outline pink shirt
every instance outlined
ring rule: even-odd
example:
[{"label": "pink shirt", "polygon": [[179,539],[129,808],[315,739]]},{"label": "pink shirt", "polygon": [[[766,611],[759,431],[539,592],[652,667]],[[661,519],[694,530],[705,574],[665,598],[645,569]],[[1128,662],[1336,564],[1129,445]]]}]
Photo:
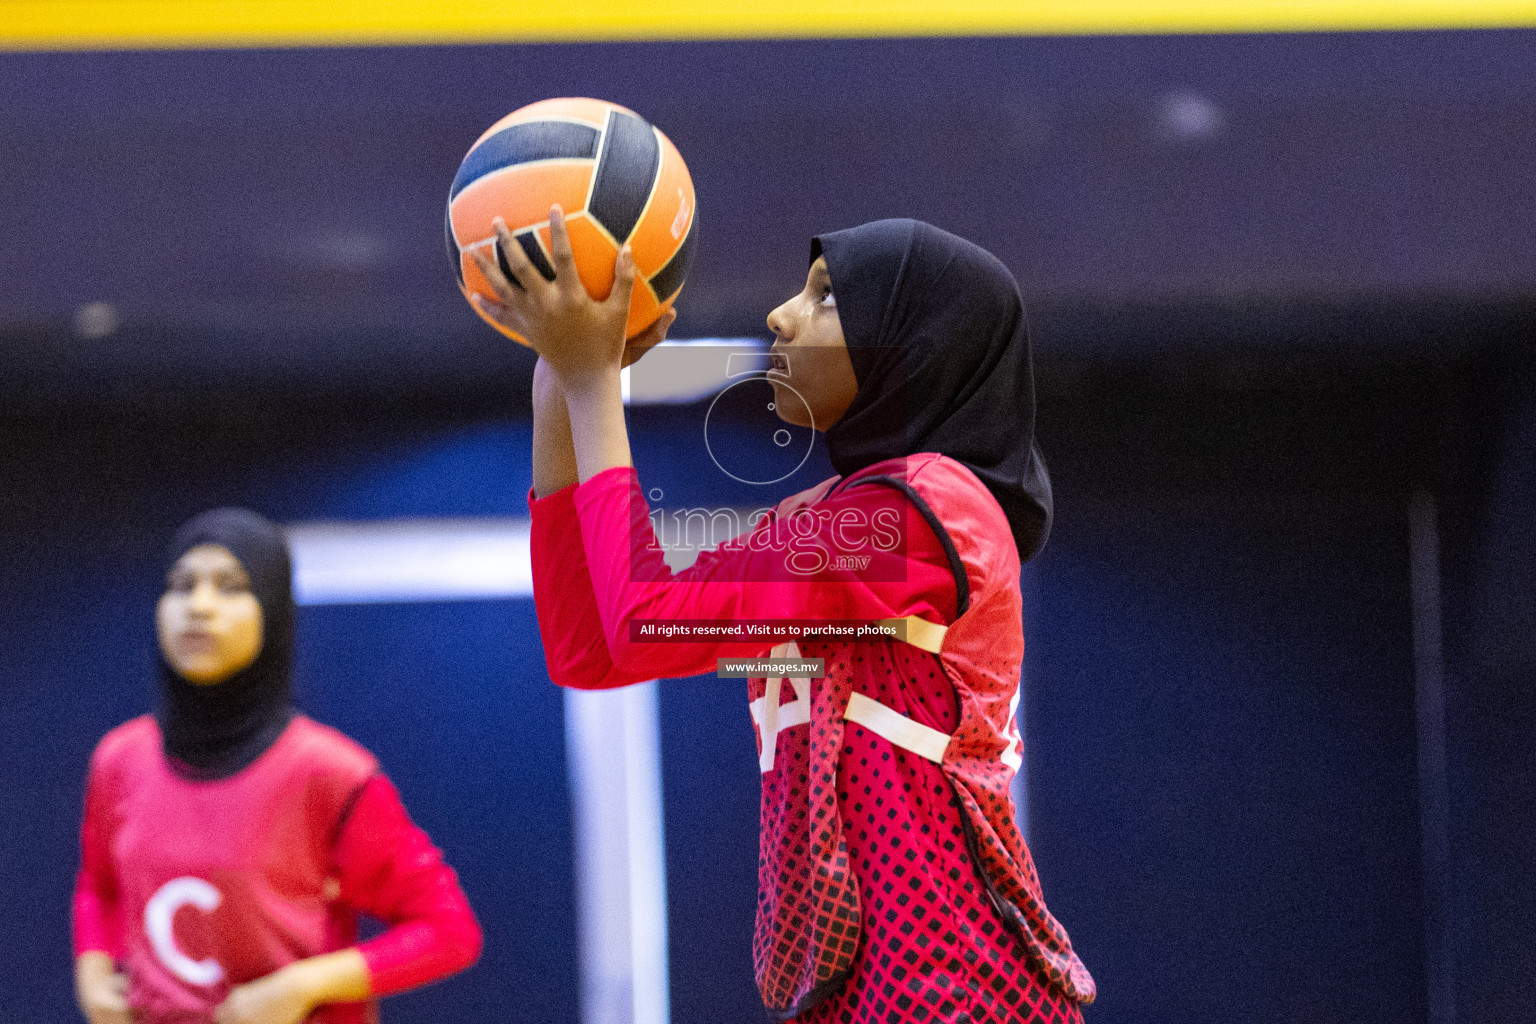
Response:
[{"label": "pink shirt", "polygon": [[[453,873],[429,839],[407,816],[394,789],[369,752],[336,731],[299,715],[258,761],[226,780],[194,781],[177,774],[165,758],[157,721],[145,715],[107,733],[91,758],[82,835],[82,863],[74,900],[75,954],[96,950],[110,953],[129,977],[129,1000],[144,1024],[206,1024],[231,988],[304,958],[356,945],[358,912],[367,912],[391,927],[361,947],[376,997],[434,980],[469,966],[479,955],[482,934]],[[310,1019],[317,1024],[360,1024],[378,1019],[376,1002],[322,1006]]]}]

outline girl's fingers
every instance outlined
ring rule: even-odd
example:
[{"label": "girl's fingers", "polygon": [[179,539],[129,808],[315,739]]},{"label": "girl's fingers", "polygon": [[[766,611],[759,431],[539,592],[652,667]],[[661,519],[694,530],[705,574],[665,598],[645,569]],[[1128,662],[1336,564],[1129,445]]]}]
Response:
[{"label": "girl's fingers", "polygon": [[526,292],[529,285],[540,288],[544,283],[543,277],[529,259],[521,244],[507,227],[502,219],[498,217],[493,222],[497,240],[496,246],[498,259],[502,269],[519,291]]},{"label": "girl's fingers", "polygon": [[498,260],[491,256],[491,246],[477,245],[471,251],[471,257],[502,304],[510,305],[517,303],[522,290],[520,285],[516,286],[509,281],[498,265]]},{"label": "girl's fingers", "polygon": [[628,310],[635,281],[636,271],[632,251],[628,245],[624,245],[619,251],[615,264],[615,284],[606,302]]},{"label": "girl's fingers", "polygon": [[550,244],[552,265],[556,275],[555,284],[566,289],[583,287],[578,277],[573,250],[563,212],[559,205],[554,205],[550,212]]},{"label": "girl's fingers", "polygon": [[480,311],[496,319],[500,320],[506,315],[507,307],[486,299],[477,292],[469,292],[468,297],[469,302]]},{"label": "girl's fingers", "polygon": [[526,319],[517,308],[496,303],[477,293],[471,292],[468,300],[485,316],[527,337]]},{"label": "girl's fingers", "polygon": [[631,365],[640,359],[644,354],[664,340],[668,329],[676,318],[676,309],[669,309],[649,327],[633,338],[626,345],[621,364],[623,366]]}]

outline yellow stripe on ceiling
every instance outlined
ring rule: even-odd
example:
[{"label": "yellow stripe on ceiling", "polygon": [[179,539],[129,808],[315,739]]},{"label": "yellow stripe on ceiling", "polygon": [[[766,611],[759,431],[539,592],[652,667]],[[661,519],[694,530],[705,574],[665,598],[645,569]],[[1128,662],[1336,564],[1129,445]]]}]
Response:
[{"label": "yellow stripe on ceiling", "polygon": [[520,3],[411,0],[317,3],[267,0],[0,0],[0,51],[585,41],[934,36],[1147,34],[1448,29],[1536,27],[1536,0],[1117,0],[732,0],[549,0]]}]

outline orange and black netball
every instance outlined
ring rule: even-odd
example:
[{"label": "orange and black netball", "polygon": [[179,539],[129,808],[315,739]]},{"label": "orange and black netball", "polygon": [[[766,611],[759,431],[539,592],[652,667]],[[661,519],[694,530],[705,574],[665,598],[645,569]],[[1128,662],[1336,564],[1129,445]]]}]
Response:
[{"label": "orange and black netball", "polygon": [[[446,214],[446,245],[462,292],[495,301],[495,295],[472,259],[473,249],[495,245],[493,220],[500,215],[536,268],[552,279],[548,213],[558,203],[566,214],[578,275],[593,298],[605,299],[613,286],[615,260],[622,245],[631,245],[637,273],[625,334],[632,338],[654,323],[676,300],[691,265],[697,238],[695,193],[688,169],[676,147],[664,134],[631,110],[603,100],[559,97],[525,106],[496,122],[468,150],[452,183]],[[486,318],[496,329],[524,344],[526,339]],[[503,271],[512,276],[503,254],[496,252]]]}]

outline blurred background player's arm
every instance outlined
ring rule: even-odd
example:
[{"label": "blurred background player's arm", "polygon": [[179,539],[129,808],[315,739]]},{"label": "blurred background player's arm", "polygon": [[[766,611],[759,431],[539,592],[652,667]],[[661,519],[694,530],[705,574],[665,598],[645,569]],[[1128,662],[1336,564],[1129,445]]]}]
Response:
[{"label": "blurred background player's arm", "polygon": [[77,1001],[82,1012],[91,1024],[128,1024],[134,1020],[127,1001],[127,977],[118,972],[115,961],[110,954],[97,950],[91,950],[79,955],[75,962],[75,984]]},{"label": "blurred background player's arm", "polygon": [[390,925],[384,933],[357,946],[304,959],[233,990],[215,1015],[216,1024],[298,1024],[320,1005],[381,997],[427,984],[469,967],[479,956],[483,935],[453,872],[425,832],[410,820],[391,781],[377,773],[366,783],[344,825],[335,851],[340,901]]},{"label": "blurred background player's arm", "polygon": [[328,1003],[361,1001],[372,995],[368,966],[358,949],[352,948],[300,960],[257,980],[235,987],[215,1011],[214,1024],[297,1024],[307,1018],[316,1007]]},{"label": "blurred background player's arm", "polygon": [[88,780],[81,834],[81,868],[77,876],[72,912],[75,963],[75,986],[77,1003],[90,1024],[127,1024],[133,1020],[127,999],[127,978],[118,970],[117,961],[122,954],[122,933],[116,879],[110,860],[101,788],[93,770]]},{"label": "blurred background player's arm", "polygon": [[372,996],[385,996],[433,982],[467,968],[477,960],[482,948],[482,931],[454,872],[425,831],[411,820],[393,784],[384,774],[376,774],[365,786],[343,828],[336,851],[341,901],[389,925],[385,932],[353,949],[365,963]]}]

